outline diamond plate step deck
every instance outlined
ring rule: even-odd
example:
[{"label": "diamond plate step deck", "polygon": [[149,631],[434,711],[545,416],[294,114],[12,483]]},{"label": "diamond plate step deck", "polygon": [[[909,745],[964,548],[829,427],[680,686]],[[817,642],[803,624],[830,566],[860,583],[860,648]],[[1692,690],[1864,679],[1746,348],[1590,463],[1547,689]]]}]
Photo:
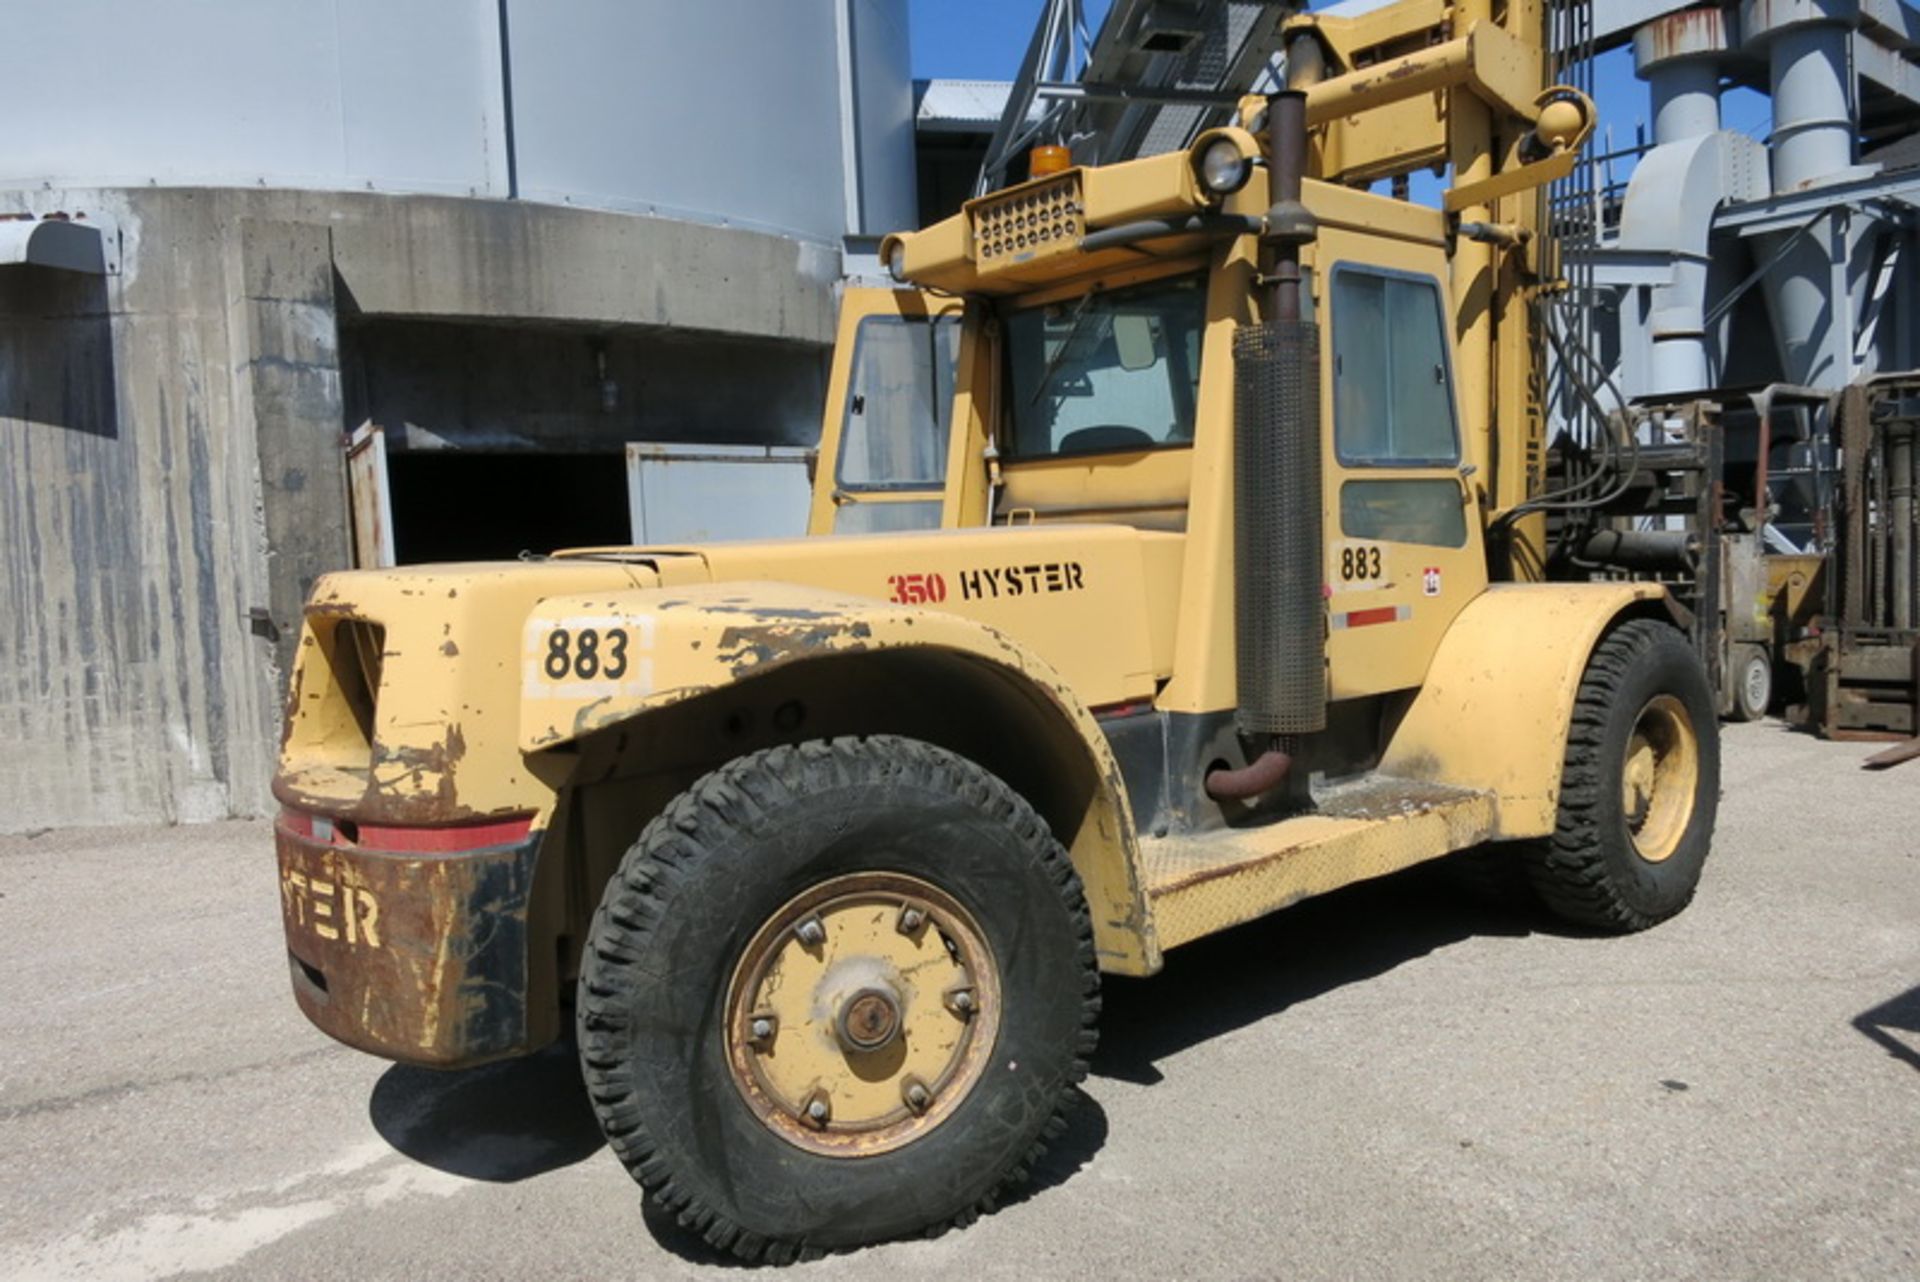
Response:
[{"label": "diamond plate step deck", "polygon": [[1316,792],[1317,811],[1258,827],[1226,830],[1184,837],[1141,840],[1142,872],[1161,948],[1169,948],[1266,914],[1353,881],[1379,876],[1486,841],[1494,832],[1495,809],[1490,794],[1418,781],[1373,776]]}]

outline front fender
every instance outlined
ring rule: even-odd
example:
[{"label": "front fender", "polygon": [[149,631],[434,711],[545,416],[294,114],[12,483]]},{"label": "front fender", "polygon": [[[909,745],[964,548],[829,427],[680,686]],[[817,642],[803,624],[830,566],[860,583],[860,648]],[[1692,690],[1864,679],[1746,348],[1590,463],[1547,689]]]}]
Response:
[{"label": "front fender", "polygon": [[[1103,732],[1063,677],[1028,648],[989,626],[955,615],[784,582],[731,582],[719,584],[588,593],[547,598],[530,613],[523,632],[519,745],[522,753],[539,754],[654,710],[811,660],[899,650],[944,652],[996,670],[1031,703],[1045,710],[1052,752],[1066,754],[1059,768],[1083,772],[1089,782],[1083,813],[1047,815],[1085,885],[1101,967],[1118,973],[1149,974],[1161,965],[1150,912],[1137,878],[1137,842],[1123,780]],[[592,659],[582,664],[583,639],[590,632]]]},{"label": "front fender", "polygon": [[1621,582],[1576,584],[1506,584],[1491,586],[1457,616],[1435,655],[1425,683],[1392,738],[1381,765],[1383,773],[1485,791],[1494,798],[1494,835],[1502,839],[1547,836],[1555,827],[1562,768],[1575,695],[1593,648],[1613,622],[1638,606],[1665,602],[1667,594],[1659,584]]}]

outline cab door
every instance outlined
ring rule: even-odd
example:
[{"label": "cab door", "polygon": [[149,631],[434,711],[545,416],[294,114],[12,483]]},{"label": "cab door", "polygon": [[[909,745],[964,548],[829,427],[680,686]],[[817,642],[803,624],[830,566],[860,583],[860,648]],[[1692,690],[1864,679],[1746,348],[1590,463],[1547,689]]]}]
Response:
[{"label": "cab door", "polygon": [[964,310],[963,301],[906,290],[850,288],[845,292],[832,366],[808,527],[809,534],[884,532],[939,528],[945,521]]},{"label": "cab door", "polygon": [[1327,325],[1325,479],[1330,695],[1338,699],[1415,687],[1423,682],[1432,656],[1457,613],[1487,586],[1480,524],[1462,471],[1463,449],[1450,339],[1451,319],[1442,250],[1337,236],[1357,250],[1392,250],[1391,254],[1334,258],[1325,284],[1331,322]]}]

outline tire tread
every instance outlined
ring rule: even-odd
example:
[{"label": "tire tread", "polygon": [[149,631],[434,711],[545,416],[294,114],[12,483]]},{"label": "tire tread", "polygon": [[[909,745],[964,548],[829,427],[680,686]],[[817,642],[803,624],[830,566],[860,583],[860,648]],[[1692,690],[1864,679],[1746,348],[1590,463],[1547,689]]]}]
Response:
[{"label": "tire tread", "polygon": [[1654,619],[1630,619],[1606,635],[1592,653],[1575,698],[1564,761],[1556,829],[1548,839],[1532,844],[1528,870],[1533,889],[1550,911],[1570,922],[1607,932],[1622,933],[1645,930],[1684,908],[1693,896],[1692,887],[1673,911],[1656,916],[1636,908],[1622,893],[1608,869],[1600,825],[1606,812],[1601,791],[1608,776],[1601,762],[1609,716],[1626,675],[1651,649],[1683,638],[1669,625]]},{"label": "tire tread", "polygon": [[987,770],[932,744],[896,736],[878,735],[815,740],[745,755],[703,777],[652,820],[621,862],[596,912],[579,982],[578,1023],[581,1058],[587,1089],[610,1146],[650,1199],[713,1247],[747,1260],[781,1264],[822,1253],[806,1240],[779,1240],[746,1230],[698,1197],[673,1171],[648,1133],[618,1040],[627,1023],[618,995],[635,981],[647,940],[704,846],[732,836],[749,836],[774,824],[782,802],[865,778],[908,780],[967,800],[982,812],[1004,822],[1041,864],[1069,916],[1079,965],[1081,1021],[1068,1075],[1036,1139],[978,1200],[926,1228],[929,1237],[966,1224],[995,1208],[1000,1192],[1023,1179],[1066,1127],[1066,1115],[1096,1044],[1100,999],[1091,918],[1078,877],[1064,849],[1026,800]]}]

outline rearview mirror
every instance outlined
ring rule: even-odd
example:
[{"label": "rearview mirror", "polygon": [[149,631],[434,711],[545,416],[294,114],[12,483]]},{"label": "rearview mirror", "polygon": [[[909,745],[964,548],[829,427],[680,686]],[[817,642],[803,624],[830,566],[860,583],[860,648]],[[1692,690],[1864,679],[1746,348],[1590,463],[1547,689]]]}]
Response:
[{"label": "rearview mirror", "polygon": [[1121,366],[1128,371],[1135,372],[1152,368],[1158,360],[1154,318],[1144,315],[1116,314],[1112,319],[1112,333]]}]

